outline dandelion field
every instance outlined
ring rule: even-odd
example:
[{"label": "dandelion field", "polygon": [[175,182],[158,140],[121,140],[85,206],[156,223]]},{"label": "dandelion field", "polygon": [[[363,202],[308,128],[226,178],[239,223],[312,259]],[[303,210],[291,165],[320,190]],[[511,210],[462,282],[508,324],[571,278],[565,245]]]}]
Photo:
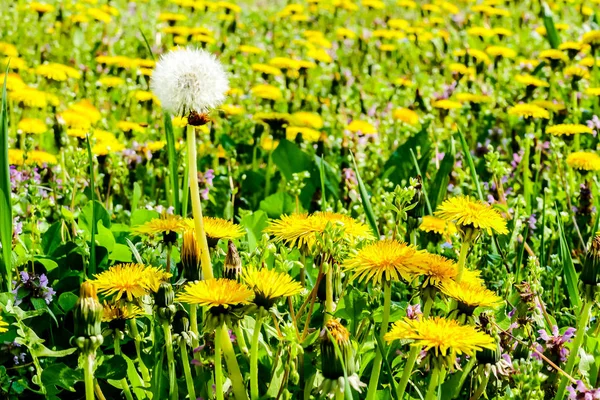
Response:
[{"label": "dandelion field", "polygon": [[599,0],[521,1],[303,0],[299,2],[170,0],[58,1],[0,0],[0,398],[99,399],[485,399],[600,399],[600,314],[597,301],[600,282],[599,184],[600,78]]}]

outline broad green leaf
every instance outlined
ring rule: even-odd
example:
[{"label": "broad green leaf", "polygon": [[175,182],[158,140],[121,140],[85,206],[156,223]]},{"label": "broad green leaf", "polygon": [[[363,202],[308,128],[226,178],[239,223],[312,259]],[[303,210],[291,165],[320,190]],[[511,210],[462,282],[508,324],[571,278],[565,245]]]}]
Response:
[{"label": "broad green leaf", "polygon": [[429,193],[429,197],[432,209],[433,211],[442,202],[446,195],[448,185],[450,177],[455,161],[455,157],[453,153],[449,152],[444,155],[444,157],[440,163],[440,167],[435,176],[433,183],[430,188]]},{"label": "broad green leaf", "polygon": [[127,245],[119,244],[121,243],[116,243],[113,248],[112,252],[111,252],[109,257],[111,261],[121,262],[128,263],[133,261],[132,253],[130,249]]},{"label": "broad green leaf", "polygon": [[42,235],[42,248],[45,254],[51,254],[62,244],[61,231],[62,225],[62,221],[58,221],[51,225],[49,229]]},{"label": "broad green leaf", "polygon": [[261,239],[263,230],[267,227],[268,223],[268,218],[264,211],[258,210],[251,214],[246,215],[241,219],[240,224],[246,228],[247,234],[249,251],[253,251],[257,248],[257,244]]},{"label": "broad green leaf", "polygon": [[114,355],[109,357],[104,358],[101,364],[97,368],[95,372],[95,377],[101,379],[106,379],[121,380],[127,376],[127,363],[124,357],[119,355]]},{"label": "broad green leaf", "polygon": [[92,205],[94,205],[95,218],[93,219],[96,223],[96,228],[98,222],[101,221],[104,227],[109,228],[111,227],[111,220],[110,215],[101,203],[97,201],[89,201],[86,205],[82,210],[79,220],[78,226],[90,235],[92,224]]},{"label": "broad green leaf", "polygon": [[284,214],[290,214],[294,212],[296,208],[295,199],[286,192],[278,192],[269,196],[260,202],[259,208],[263,211],[271,218],[277,218]]},{"label": "broad green leaf", "polygon": [[293,143],[284,139],[279,144],[272,154],[272,159],[287,181],[292,179],[294,173],[297,173],[310,170],[312,163],[310,156],[301,150]]},{"label": "broad green leaf", "polygon": [[132,212],[131,219],[131,227],[134,228],[160,216],[158,212],[151,210],[142,209],[138,209]]},{"label": "broad green leaf", "polygon": [[69,391],[74,392],[74,385],[76,382],[83,381],[83,373],[82,369],[74,370],[63,363],[55,363],[57,364],[52,364],[45,367],[42,373],[42,381],[45,386],[58,386]]},{"label": "broad green leaf", "polygon": [[414,165],[411,154],[412,149],[416,156],[420,155],[422,160],[427,155],[427,162],[429,162],[428,154],[431,148],[431,143],[428,136],[428,126],[425,125],[419,132],[412,136],[403,144],[396,149],[385,164],[383,170],[389,180],[395,184],[401,184],[403,180],[408,180],[414,170]]},{"label": "broad green leaf", "polygon": [[60,295],[58,299],[58,303],[59,305],[65,313],[67,313],[74,308],[78,300],[78,296],[73,293],[69,292],[65,292]]},{"label": "broad green leaf", "polygon": [[112,252],[116,242],[113,235],[112,231],[104,226],[103,221],[100,221],[97,226],[98,229],[96,237],[96,242],[101,246],[106,248],[109,253]]}]

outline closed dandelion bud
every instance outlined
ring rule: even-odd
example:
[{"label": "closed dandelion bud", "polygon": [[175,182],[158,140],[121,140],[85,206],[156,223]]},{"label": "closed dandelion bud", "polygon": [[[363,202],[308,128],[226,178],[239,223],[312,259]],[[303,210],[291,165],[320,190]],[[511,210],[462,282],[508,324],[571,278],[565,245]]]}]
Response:
[{"label": "closed dandelion bud", "polygon": [[242,266],[241,259],[237,250],[237,249],[230,239],[228,242],[228,248],[223,269],[223,276],[224,278],[238,281],[242,271]]},{"label": "closed dandelion bud", "polygon": [[[355,373],[354,352],[350,340],[350,335],[348,331],[339,321],[332,319],[326,325],[323,329],[320,334],[321,362],[322,374],[326,379],[336,380],[344,376],[343,364],[346,366],[346,373],[349,376]],[[343,359],[339,358],[335,348],[334,340]]]},{"label": "closed dandelion bud", "polygon": [[587,253],[580,277],[582,283],[587,286],[597,287],[600,283],[600,235],[596,235],[593,239],[590,247]]},{"label": "closed dandelion bud", "polygon": [[425,198],[423,194],[422,187],[422,179],[419,174],[417,177],[417,183],[415,186],[415,194],[412,199],[411,204],[415,204],[415,207],[407,211],[408,216],[416,219],[422,217],[424,213]]},{"label": "closed dandelion bud", "polygon": [[103,338],[101,332],[101,323],[103,312],[103,307],[98,300],[95,286],[90,282],[85,282],[81,285],[80,292],[80,296],[75,309],[74,314],[75,327],[74,332],[74,343],[84,352],[93,352],[102,344]]},{"label": "closed dandelion bud", "polygon": [[190,229],[184,232],[183,237],[183,242],[181,252],[181,261],[183,268],[183,275],[186,280],[191,282],[195,281],[202,280],[202,274],[200,254],[200,249],[195,235],[195,231]]},{"label": "closed dandelion bud", "polygon": [[160,284],[160,285],[157,291],[154,296],[155,303],[157,315],[161,320],[165,320],[170,323],[173,319],[176,309],[175,305],[173,304],[174,300],[174,292],[172,286],[168,283],[164,282]]}]

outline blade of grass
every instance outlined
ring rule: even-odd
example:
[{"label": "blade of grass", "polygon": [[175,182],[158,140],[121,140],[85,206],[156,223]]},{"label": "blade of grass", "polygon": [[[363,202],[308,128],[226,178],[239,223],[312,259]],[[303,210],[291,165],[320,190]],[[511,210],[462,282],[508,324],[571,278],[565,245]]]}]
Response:
[{"label": "blade of grass", "polygon": [[[432,209],[427,191],[425,185],[425,181],[426,180],[422,179],[422,189],[426,202],[427,209],[428,211],[428,215],[432,215]],[[414,153],[412,148],[411,147],[410,151],[417,173],[423,178],[418,162],[418,161]]]},{"label": "blade of grass", "polygon": [[380,234],[377,225],[376,220],[370,201],[368,193],[359,173],[355,158],[353,153],[351,151],[351,155],[358,184],[361,198],[364,210],[368,221],[374,234],[378,238],[380,238]]},{"label": "blade of grass", "polygon": [[11,197],[10,172],[8,161],[8,117],[7,106],[6,83],[8,75],[8,66],[7,64],[2,90],[2,99],[0,111],[0,243],[2,246],[2,256],[0,259],[0,291],[7,292],[12,290],[12,243],[13,227]]},{"label": "blade of grass", "polygon": [[90,256],[89,266],[87,271],[84,271],[87,278],[91,278],[96,272],[96,249],[95,238],[97,226],[96,218],[95,191],[95,184],[94,167],[93,156],[91,148],[89,133],[86,137],[87,150],[88,156],[89,170],[90,186],[92,210],[91,229]]},{"label": "blade of grass", "polygon": [[397,394],[397,387],[395,379],[394,381],[394,376],[393,371],[388,359],[388,355],[385,347],[379,335],[374,335],[377,342],[378,348],[382,355],[383,360],[384,364],[390,375],[390,380],[392,387],[392,391],[396,396]]},{"label": "blade of grass", "polygon": [[469,168],[472,179],[477,189],[478,196],[481,201],[485,201],[483,195],[473,160],[471,156],[470,151],[464,136],[459,128],[457,131],[464,156]]},{"label": "blade of grass", "polygon": [[149,53],[153,60],[157,60],[156,59],[149,43],[146,36],[141,28],[138,28],[140,33],[149,52]]},{"label": "blade of grass", "polygon": [[559,250],[563,267],[563,272],[568,293],[570,301],[576,309],[576,313],[581,306],[581,299],[578,288],[578,279],[573,262],[570,249],[566,239],[563,222],[560,217],[560,213],[557,202],[555,203],[555,207],[557,214],[557,222],[559,233],[559,239],[560,243]]},{"label": "blade of grass", "polygon": [[550,45],[553,49],[557,49],[560,45],[560,41],[557,30],[555,26],[552,13],[550,9],[546,3],[542,3],[543,15],[543,19],[544,25],[546,29],[546,37]]}]

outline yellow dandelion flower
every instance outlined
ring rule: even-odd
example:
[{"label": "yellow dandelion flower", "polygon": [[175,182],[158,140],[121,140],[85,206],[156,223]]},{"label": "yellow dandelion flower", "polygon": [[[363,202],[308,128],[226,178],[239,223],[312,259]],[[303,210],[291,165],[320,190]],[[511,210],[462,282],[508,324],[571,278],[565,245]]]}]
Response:
[{"label": "yellow dandelion flower", "polygon": [[359,133],[366,134],[373,134],[377,133],[377,130],[374,125],[366,121],[358,120],[352,120],[351,123],[346,126],[346,129],[351,132],[356,133],[361,132]]},{"label": "yellow dandelion flower", "polygon": [[467,93],[458,93],[456,96],[456,100],[462,103],[471,103],[475,104],[488,103],[492,101],[491,97],[486,95]]},{"label": "yellow dandelion flower", "polygon": [[569,154],[566,160],[567,164],[572,168],[583,172],[594,171],[600,170],[600,157],[596,153],[581,151]]},{"label": "yellow dandelion flower", "polygon": [[0,86],[6,80],[7,91],[11,91],[21,89],[27,86],[26,85],[18,73],[10,73],[7,75],[4,73],[0,73]]},{"label": "yellow dandelion flower", "polygon": [[433,350],[435,355],[450,356],[453,360],[457,355],[464,354],[471,356],[475,356],[476,352],[485,348],[493,350],[496,346],[496,343],[492,337],[478,330],[474,327],[469,325],[461,325],[456,320],[452,320],[439,317],[426,319],[412,320],[407,318],[394,324],[391,330],[385,336],[385,340],[389,342],[396,340],[408,340],[412,341],[411,346],[423,347],[426,351]]},{"label": "yellow dandelion flower", "polygon": [[590,74],[587,68],[576,66],[569,66],[563,70],[563,72],[566,78],[569,78],[577,81],[583,79],[588,79],[590,78]]},{"label": "yellow dandelion flower", "polygon": [[187,117],[175,116],[173,117],[172,118],[172,122],[173,126],[180,128],[182,128],[186,127],[188,123],[188,119]]},{"label": "yellow dandelion flower", "polygon": [[600,88],[588,88],[585,93],[588,95],[593,96],[600,96]]},{"label": "yellow dandelion flower", "polygon": [[440,255],[424,252],[418,263],[408,268],[408,272],[406,274],[407,280],[411,281],[422,276],[424,279],[423,286],[438,286],[448,281],[454,280],[458,274],[458,268],[455,262]]},{"label": "yellow dandelion flower", "polygon": [[473,36],[485,38],[494,36],[494,33],[490,28],[486,27],[471,27],[466,31],[469,36]]},{"label": "yellow dandelion flower", "polygon": [[555,100],[553,101],[548,100],[544,100],[538,99],[540,100],[535,100],[530,104],[538,106],[544,109],[552,112],[556,112],[564,110],[566,108],[564,104],[560,103]]},{"label": "yellow dandelion flower", "polygon": [[254,298],[253,302],[258,306],[266,309],[270,309],[276,301],[283,297],[289,297],[298,294],[303,290],[302,285],[298,282],[294,281],[290,275],[285,273],[267,269],[266,268],[258,269],[252,267],[244,270],[242,276],[242,280],[250,289],[254,291]]},{"label": "yellow dandelion flower", "polygon": [[286,127],[286,138],[291,141],[295,140],[299,134],[303,140],[310,142],[317,142],[321,138],[322,134],[321,132],[311,128],[303,127],[291,126]]},{"label": "yellow dandelion flower", "polygon": [[457,233],[456,227],[453,223],[443,219],[432,216],[423,216],[419,229],[425,232],[435,233],[447,239],[451,236]]},{"label": "yellow dandelion flower", "polygon": [[559,50],[566,51],[573,51],[578,52],[586,50],[589,46],[589,45],[580,42],[566,41],[568,42],[561,43],[558,48]]},{"label": "yellow dandelion flower", "polygon": [[158,99],[155,96],[152,92],[143,90],[136,90],[131,93],[132,98],[133,98],[138,102],[142,103],[152,101],[155,103],[159,103]]},{"label": "yellow dandelion flower", "polygon": [[600,45],[600,30],[591,30],[593,31],[586,32],[581,38],[581,43],[586,44],[598,46],[596,45]]},{"label": "yellow dandelion flower", "polygon": [[527,74],[522,74],[514,77],[514,80],[517,82],[527,86],[540,87],[548,87],[549,83],[534,76]]},{"label": "yellow dandelion flower", "polygon": [[225,104],[220,107],[220,110],[224,112],[225,115],[231,116],[235,116],[243,114],[245,110],[242,106],[229,104]]},{"label": "yellow dandelion flower", "polygon": [[146,143],[143,147],[143,151],[153,153],[155,153],[161,150],[166,146],[167,142],[163,140],[159,140],[161,141],[152,141],[146,142]]},{"label": "yellow dandelion flower", "polygon": [[[495,35],[500,36],[506,37],[510,37],[514,35],[514,32],[509,29],[500,27],[498,27],[492,29]],[[513,57],[507,56],[505,57],[510,58],[512,58]],[[501,11],[505,11],[507,10],[503,10]]]},{"label": "yellow dandelion flower", "polygon": [[440,218],[455,223],[457,227],[464,232],[467,229],[478,229],[486,231],[489,235],[493,231],[498,234],[508,234],[506,222],[500,213],[484,202],[474,199],[468,196],[458,196],[445,200],[434,214]]},{"label": "yellow dandelion flower", "polygon": [[262,74],[268,75],[279,76],[283,74],[281,70],[282,69],[266,64],[259,63],[255,63],[251,65],[252,70],[259,72]]},{"label": "yellow dandelion flower", "polygon": [[560,50],[554,49],[550,49],[546,50],[540,51],[539,58],[549,61],[559,61],[566,62],[568,61],[568,57],[565,53]]},{"label": "yellow dandelion flower", "polygon": [[443,100],[437,100],[432,102],[431,105],[432,107],[440,109],[447,110],[457,109],[462,107],[462,104],[459,102],[446,99],[441,99]]},{"label": "yellow dandelion flower", "polygon": [[345,238],[352,242],[365,239],[373,239],[372,234],[368,226],[346,215],[328,212],[318,212],[312,215],[302,214],[283,215],[279,220],[271,221],[264,232],[274,236],[276,242],[285,242],[288,246],[297,247],[301,249],[310,249],[315,243],[317,234],[321,234],[325,232],[328,224],[343,229]]},{"label": "yellow dandelion flower", "polygon": [[399,108],[393,111],[392,116],[395,120],[401,121],[405,123],[413,126],[419,124],[419,115],[414,111],[407,108]]},{"label": "yellow dandelion flower", "polygon": [[241,52],[251,54],[261,54],[265,52],[266,51],[256,46],[244,45],[240,45],[239,50]]},{"label": "yellow dandelion flower", "polygon": [[493,57],[500,57],[507,58],[511,59],[516,57],[516,51],[510,48],[501,46],[488,46],[485,51],[489,55]]},{"label": "yellow dandelion flower", "polygon": [[410,87],[414,86],[413,82],[409,79],[402,77],[395,79],[393,82],[394,85],[401,87]]},{"label": "yellow dandelion flower", "polygon": [[470,48],[468,49],[467,50],[467,54],[475,59],[478,63],[482,63],[486,65],[490,65],[491,61],[489,57],[484,51],[476,49]]},{"label": "yellow dandelion flower", "polygon": [[13,58],[14,57],[18,57],[19,53],[16,46],[10,43],[2,42],[0,42],[0,54],[4,55],[5,56]]},{"label": "yellow dandelion flower", "polygon": [[551,135],[560,136],[564,135],[567,136],[578,134],[592,134],[593,130],[586,125],[578,124],[559,124],[557,125],[551,126],[546,129],[546,132]]},{"label": "yellow dandelion flower", "polygon": [[531,118],[536,119],[540,118],[545,119],[549,119],[550,115],[548,111],[541,107],[536,105],[532,104],[521,103],[514,106],[509,109],[508,112],[509,115],[514,115],[519,116],[525,118]]},{"label": "yellow dandelion flower", "polygon": [[291,115],[291,120],[290,122],[297,126],[301,126],[316,129],[321,129],[323,126],[323,121],[322,117],[318,114],[310,112],[297,112],[292,114]]},{"label": "yellow dandelion flower", "polygon": [[443,293],[466,307],[474,309],[478,307],[489,308],[494,308],[500,306],[503,301],[497,294],[487,288],[483,285],[479,283],[466,282],[462,281],[458,283],[452,280],[447,280],[442,283],[440,288]]},{"label": "yellow dandelion flower", "polygon": [[42,91],[32,88],[26,86],[10,92],[8,94],[9,99],[10,99],[16,103],[24,104],[22,105],[33,108],[45,108],[48,104],[48,97],[46,93]]},{"label": "yellow dandelion flower", "polygon": [[46,125],[42,120],[35,118],[24,118],[17,124],[17,129],[27,134],[40,134],[46,132],[48,129]]},{"label": "yellow dandelion flower", "polygon": [[87,100],[84,99],[70,106],[69,109],[78,113],[84,116],[93,124],[97,123],[102,117],[100,111]]},{"label": "yellow dandelion flower", "polygon": [[595,64],[598,66],[600,66],[600,59],[597,60],[593,57],[590,56],[583,59],[579,62],[579,65],[589,68],[593,68],[594,64]]},{"label": "yellow dandelion flower", "polygon": [[424,256],[424,252],[411,245],[393,240],[386,240],[373,243],[365,246],[359,250],[357,254],[345,261],[344,268],[348,271],[354,272],[352,279],[358,279],[359,282],[371,282],[374,284],[381,284],[385,282],[398,281],[402,278],[409,280],[412,272],[417,266],[423,262]]},{"label": "yellow dandelion flower", "polygon": [[137,306],[133,305],[125,305],[118,303],[109,302],[111,303],[104,302],[103,307],[102,322],[123,321],[140,317],[145,315],[144,311]]},{"label": "yellow dandelion flower", "polygon": [[92,151],[94,155],[101,156],[105,156],[109,154],[117,153],[122,151],[125,149],[125,145],[119,141],[115,140],[116,141],[107,141],[99,142],[92,147]]},{"label": "yellow dandelion flower", "polygon": [[92,124],[91,120],[85,116],[71,109],[68,109],[58,115],[60,118],[68,128],[87,130],[89,130]]},{"label": "yellow dandelion flower", "polygon": [[141,133],[145,132],[146,129],[140,124],[135,122],[127,121],[118,121],[116,125],[118,129],[119,129],[124,132],[136,132]]},{"label": "yellow dandelion flower", "polygon": [[8,149],[8,160],[10,165],[22,165],[25,163],[29,165],[36,165],[41,167],[47,165],[56,165],[58,162],[57,158],[52,154],[48,153],[44,151],[32,150],[25,154],[22,150],[14,149]]},{"label": "yellow dandelion flower", "polygon": [[95,275],[95,279],[92,282],[99,292],[109,296],[114,295],[113,301],[117,301],[125,296],[128,301],[133,301],[133,299],[141,297],[149,293],[152,282],[157,280],[162,281],[167,279],[172,275],[158,269],[140,264],[118,264],[111,267],[107,270]]},{"label": "yellow dandelion flower", "polygon": [[108,24],[112,22],[112,18],[110,14],[101,9],[97,8],[91,8],[87,10],[87,14],[95,20],[99,22],[101,22],[105,24]]},{"label": "yellow dandelion flower", "polygon": [[208,280],[198,281],[186,285],[181,293],[177,296],[176,300],[183,303],[200,305],[210,309],[214,307],[227,309],[233,307],[250,303],[254,296],[254,292],[245,285],[233,280],[225,279],[212,279]]},{"label": "yellow dandelion flower", "polygon": [[448,69],[454,74],[464,75],[469,76],[474,76],[475,74],[475,70],[464,65],[465,64],[456,63],[453,63],[449,64]]},{"label": "yellow dandelion flower", "polygon": [[185,220],[179,216],[170,214],[163,213],[159,218],[155,218],[141,225],[132,228],[133,234],[150,236],[159,235],[168,235],[172,233],[182,233],[187,227]]},{"label": "yellow dandelion flower", "polygon": [[357,36],[355,32],[347,28],[341,27],[336,29],[335,33],[338,38],[343,39],[353,39]]},{"label": "yellow dandelion flower", "polygon": [[9,324],[5,322],[1,316],[0,317],[0,334],[3,333],[7,332]]},{"label": "yellow dandelion flower", "polygon": [[36,12],[40,14],[50,13],[54,11],[55,9],[56,8],[52,5],[47,3],[34,1],[29,4],[29,10]]},{"label": "yellow dandelion flower", "polygon": [[[243,237],[246,233],[243,227],[228,220],[212,217],[204,217],[203,219],[205,231],[209,245],[215,245],[221,239],[227,240],[228,239],[237,239]],[[188,220],[189,223],[192,220]]]},{"label": "yellow dandelion flower", "polygon": [[273,100],[275,101],[281,99],[283,96],[282,91],[278,88],[272,85],[268,84],[261,84],[251,87],[251,93],[255,96],[262,99]]},{"label": "yellow dandelion flower", "polygon": [[163,12],[158,15],[158,20],[164,22],[171,22],[182,21],[187,20],[187,16],[183,14],[167,12]]}]

